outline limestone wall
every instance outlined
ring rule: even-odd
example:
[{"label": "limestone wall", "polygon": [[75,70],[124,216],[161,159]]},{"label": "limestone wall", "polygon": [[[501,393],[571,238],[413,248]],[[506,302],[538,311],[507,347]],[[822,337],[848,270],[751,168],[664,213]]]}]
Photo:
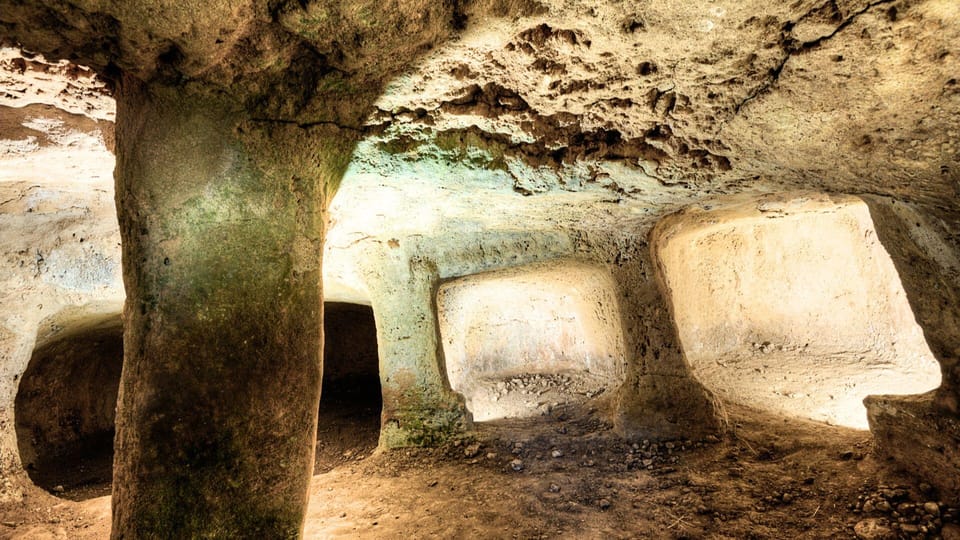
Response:
[{"label": "limestone wall", "polygon": [[667,218],[657,227],[660,260],[684,349],[697,377],[725,398],[784,413],[866,429],[866,412],[860,401],[869,394],[923,393],[940,385],[940,367],[930,351],[917,324],[894,265],[878,239],[866,204],[854,197],[831,197],[807,192],[755,199],[744,197],[704,203]]}]

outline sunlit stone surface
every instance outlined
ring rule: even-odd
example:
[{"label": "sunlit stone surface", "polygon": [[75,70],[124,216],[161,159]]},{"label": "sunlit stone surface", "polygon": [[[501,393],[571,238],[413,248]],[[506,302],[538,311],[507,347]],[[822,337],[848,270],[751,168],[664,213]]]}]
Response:
[{"label": "sunlit stone surface", "polygon": [[[548,412],[553,403],[509,403],[487,391],[487,417],[469,385],[490,375],[514,385],[563,384],[570,372],[597,378],[583,392],[584,406],[626,441],[699,440],[728,433],[724,404],[745,403],[771,412],[864,427],[860,398],[872,392],[927,393],[921,398],[871,398],[869,418],[881,452],[949,498],[957,498],[955,453],[923,457],[911,447],[947,448],[960,408],[960,264],[958,256],[960,161],[960,9],[950,0],[782,3],[758,1],[599,3],[586,1],[372,2],[0,1],[0,60],[0,500],[19,504],[33,483],[23,471],[36,457],[18,441],[16,399],[35,352],[73,332],[72,317],[116,316],[123,301],[126,356],[119,402],[114,536],[253,534],[291,536],[302,533],[319,390],[323,299],[369,306],[375,320],[382,396],[381,448],[442,445],[472,432],[474,419]],[[508,295],[526,314],[515,327],[482,277],[524,274],[536,276]],[[461,284],[479,296],[450,301]],[[729,195],[749,203],[713,208]]]}]

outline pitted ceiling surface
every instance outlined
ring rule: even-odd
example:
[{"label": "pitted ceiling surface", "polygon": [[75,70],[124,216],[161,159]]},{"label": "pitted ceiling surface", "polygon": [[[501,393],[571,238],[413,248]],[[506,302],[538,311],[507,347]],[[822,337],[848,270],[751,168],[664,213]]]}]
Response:
[{"label": "pitted ceiling surface", "polygon": [[[194,6],[162,1],[119,2],[51,0],[27,3],[1,0],[0,27],[6,40],[92,66],[109,78],[119,69],[143,79],[180,84],[202,84],[233,92],[268,119],[301,123],[334,122],[364,135],[354,167],[423,162],[455,163],[522,197],[591,192],[604,201],[640,205],[744,191],[810,188],[836,192],[881,194],[920,204],[951,220],[960,177],[960,7],[952,0],[799,0],[795,2],[733,1],[590,2],[573,0],[445,2],[201,2]],[[469,190],[451,177],[437,176],[436,183]]]}]

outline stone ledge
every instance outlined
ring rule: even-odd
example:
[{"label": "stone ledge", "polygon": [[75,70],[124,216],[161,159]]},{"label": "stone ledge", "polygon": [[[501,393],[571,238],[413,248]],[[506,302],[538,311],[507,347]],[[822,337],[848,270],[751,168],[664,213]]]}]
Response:
[{"label": "stone ledge", "polygon": [[938,489],[942,500],[954,503],[960,500],[960,418],[948,415],[942,411],[934,408],[934,391],[920,395],[900,396],[869,396],[864,401],[867,408],[870,427],[875,437],[878,453],[893,460],[905,470],[918,476]]}]

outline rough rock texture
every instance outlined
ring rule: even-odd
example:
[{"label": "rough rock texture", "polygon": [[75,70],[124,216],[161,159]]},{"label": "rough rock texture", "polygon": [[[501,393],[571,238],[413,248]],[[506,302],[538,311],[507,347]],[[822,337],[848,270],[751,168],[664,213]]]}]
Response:
[{"label": "rough rock texture", "polygon": [[[626,363],[616,286],[604,268],[569,261],[549,262],[468,276],[441,284],[436,296],[446,375],[451,388],[466,398],[468,408],[476,421],[507,417],[521,417],[541,414],[545,408],[576,399],[576,392],[590,397],[621,384]],[[575,382],[573,390],[557,392],[568,397],[551,395],[552,400],[542,397],[545,392],[532,387],[522,392],[534,399],[511,405],[496,396],[493,402],[486,398],[493,391],[499,394],[518,376],[563,374]],[[518,384],[524,385],[522,376]]]},{"label": "rough rock texture", "polygon": [[960,424],[955,416],[942,414],[933,404],[931,394],[915,396],[870,396],[866,401],[871,427],[881,451],[894,459],[912,473],[921,478],[934,479],[944,500],[957,500],[960,496]]},{"label": "rough rock texture", "polygon": [[110,316],[54,334],[52,339],[40,340],[20,383],[15,402],[16,425],[20,456],[24,467],[39,484],[47,469],[57,469],[60,461],[76,460],[86,454],[96,454],[112,448],[118,387],[123,359],[122,322],[118,316]]},{"label": "rough rock texture", "polygon": [[3,269],[0,273],[0,444],[0,502],[20,500],[25,476],[21,457],[15,427],[15,401],[35,348],[107,317],[119,317],[123,300],[119,237],[112,185],[113,157],[107,149],[113,135],[113,100],[106,96],[92,73],[63,63],[50,63],[36,57],[28,61],[8,48],[0,50],[0,134],[0,250]]},{"label": "rough rock texture", "polygon": [[[373,5],[336,5],[313,10],[304,3],[199,4],[170,6],[159,3],[75,3],[28,4],[4,3],[1,25],[24,47],[91,66],[112,83],[118,94],[117,205],[124,251],[125,315],[125,365],[118,402],[113,535],[118,538],[169,535],[294,537],[300,533],[312,463],[320,385],[321,307],[320,264],[327,194],[336,189],[357,135],[338,126],[357,125],[385,79],[429,43],[459,24],[454,4],[398,3],[371,20]],[[390,50],[394,65],[345,73],[351,61],[370,66],[364,55],[369,50]],[[413,404],[420,410],[443,398],[429,392]],[[345,49],[329,38],[332,28],[351,37]],[[447,400],[453,418],[463,415],[455,400]]]},{"label": "rough rock texture", "polygon": [[900,276],[910,304],[933,354],[941,363],[943,382],[934,396],[937,408],[954,415],[960,414],[960,325],[960,315],[957,300],[960,293],[960,268],[956,251],[949,242],[954,241],[952,222],[927,212],[926,207],[868,195],[864,199],[870,210],[880,241],[885,245]]},{"label": "rough rock texture", "polygon": [[140,538],[161,533],[177,536],[257,534],[268,537],[293,537],[302,527],[302,513],[312,467],[321,369],[321,314],[320,263],[325,179],[342,174],[335,170],[344,150],[335,131],[323,125],[308,131],[285,126],[254,126],[236,102],[180,88],[152,86],[126,77],[118,91],[117,206],[123,242],[125,301],[124,369],[119,393],[114,472],[114,536]]},{"label": "rough rock texture", "polygon": [[[147,348],[128,344],[128,365],[155,365],[141,358],[165,358],[164,351],[196,345],[203,369],[214,367],[228,340],[241,350],[247,329],[256,343],[237,356],[241,367],[264,351],[294,363],[315,352],[262,343],[267,329],[242,323],[256,313],[286,321],[295,315],[250,305],[256,297],[286,291],[266,257],[290,258],[316,274],[307,259],[318,260],[322,229],[305,227],[294,207],[320,217],[345,168],[341,189],[331,206],[326,255],[333,299],[369,303],[376,313],[384,396],[382,445],[429,444],[469,426],[462,400],[446,383],[435,297],[441,281],[481,272],[556,259],[575,259],[606,268],[617,288],[627,365],[624,384],[606,404],[623,436],[692,439],[721,427],[717,400],[690,374],[662,273],[647,235],[662,215],[729,193],[752,195],[803,188],[863,197],[933,355],[941,363],[943,383],[926,406],[931,416],[960,414],[956,187],[960,184],[960,11],[952,0],[802,0],[788,4],[755,1],[600,3],[581,1],[373,2],[249,1],[202,3],[0,0],[0,36],[31,51],[89,66],[120,89],[118,203],[124,238],[128,334]],[[218,167],[189,144],[209,128],[207,145],[236,150],[238,167],[264,183],[229,184],[230,167]],[[191,297],[234,296],[239,302],[210,316],[222,323],[220,337],[196,321]],[[0,334],[16,354],[8,373],[20,373],[39,315]],[[156,342],[145,339],[155,326],[151,306],[181,322],[192,337],[179,342],[166,327]],[[133,404],[121,397],[119,441],[149,424]],[[121,446],[117,463],[149,467],[159,463]],[[167,223],[172,236],[142,235],[140,223]],[[234,489],[237,500],[256,496],[253,483]],[[292,506],[280,511],[286,532],[293,526]],[[319,287],[304,292],[304,303],[319,303]],[[147,484],[147,475],[133,475],[125,485]],[[149,384],[131,372],[124,385]],[[116,535],[132,525],[121,516]],[[264,386],[282,387],[282,374]],[[320,325],[309,309],[305,324]],[[231,231],[224,244],[215,231]]]},{"label": "rough rock texture", "polygon": [[754,407],[866,430],[867,418],[861,401],[869,394],[922,393],[940,386],[940,367],[923,339],[894,266],[877,237],[867,205],[859,198],[803,192],[751,197],[731,197],[693,206],[660,220],[653,233],[683,346],[696,377],[729,401],[741,401]]},{"label": "rough rock texture", "polygon": [[952,499],[960,499],[960,494],[953,471],[960,467],[956,457],[957,425],[960,414],[960,320],[959,306],[960,277],[953,222],[938,216],[925,207],[874,196],[864,197],[869,208],[880,240],[886,246],[899,273],[912,308],[933,354],[941,363],[943,381],[939,388],[929,395],[905,398],[878,396],[867,400],[866,404],[871,427],[876,435],[880,451],[893,458],[902,466],[926,479]]}]

